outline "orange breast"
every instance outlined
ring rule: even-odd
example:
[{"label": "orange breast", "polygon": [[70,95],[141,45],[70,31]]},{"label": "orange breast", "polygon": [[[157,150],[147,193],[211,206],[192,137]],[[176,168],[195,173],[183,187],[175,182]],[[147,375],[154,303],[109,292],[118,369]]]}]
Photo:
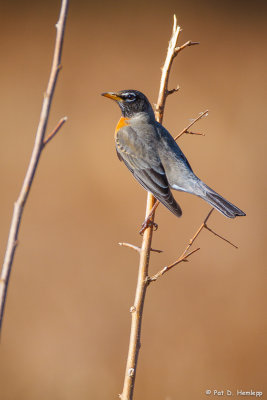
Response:
[{"label": "orange breast", "polygon": [[128,118],[122,117],[121,117],[116,127],[115,132],[115,137],[116,139],[117,132],[123,127],[128,125]]}]

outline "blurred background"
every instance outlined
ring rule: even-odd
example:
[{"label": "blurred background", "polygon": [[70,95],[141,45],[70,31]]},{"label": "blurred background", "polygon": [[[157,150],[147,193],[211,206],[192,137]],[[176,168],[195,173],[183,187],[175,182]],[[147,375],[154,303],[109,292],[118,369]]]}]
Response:
[{"label": "blurred background", "polygon": [[[194,126],[194,130],[205,133],[205,137],[184,135],[179,143],[195,171],[206,183],[246,212],[247,217],[231,220],[214,211],[209,223],[210,227],[236,244],[238,251],[205,230],[194,247],[202,247],[187,263],[182,264],[149,287],[145,305],[142,339],[134,398],[159,400],[204,399],[206,390],[256,390],[266,392],[266,251],[265,218],[266,212],[265,170],[266,150],[266,8],[261,1],[136,1],[92,2],[77,0],[70,3],[60,74],[48,126],[48,134],[64,115],[69,120],[44,151],[24,214],[9,289],[0,349],[0,375],[1,399],[117,399],[122,389],[130,328],[130,307],[133,303],[137,276],[138,256],[131,249],[118,247],[118,242],[142,243],[138,232],[145,213],[146,194],[116,157],[113,134],[120,112],[115,104],[100,96],[100,92],[132,88],[143,91],[154,104],[157,99],[160,76],[175,13],[182,28],[179,43],[191,40],[202,43],[182,52],[174,62],[170,79],[170,88],[180,85],[180,91],[168,98],[164,123],[174,136],[202,111],[209,109],[209,116]],[[0,24],[1,35],[0,90],[1,123],[0,172],[1,200],[0,253],[3,260],[14,202],[18,195],[31,153],[51,64],[60,2],[1,1]],[[178,257],[211,208],[204,201],[176,191],[175,196],[183,210],[183,218],[177,219],[161,205],[155,218],[160,227],[153,237],[153,247],[164,250],[163,254],[152,254],[150,271],[151,275]]]}]

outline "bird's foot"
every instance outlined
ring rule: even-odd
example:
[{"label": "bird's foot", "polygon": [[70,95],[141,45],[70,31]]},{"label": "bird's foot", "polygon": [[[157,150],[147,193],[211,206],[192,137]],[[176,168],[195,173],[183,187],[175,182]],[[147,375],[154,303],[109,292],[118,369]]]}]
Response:
[{"label": "bird's foot", "polygon": [[141,230],[139,231],[140,235],[144,235],[143,234],[147,228],[151,227],[152,226],[155,231],[158,229],[158,224],[157,224],[153,221],[151,220],[150,215],[149,215],[142,224],[141,226]]}]

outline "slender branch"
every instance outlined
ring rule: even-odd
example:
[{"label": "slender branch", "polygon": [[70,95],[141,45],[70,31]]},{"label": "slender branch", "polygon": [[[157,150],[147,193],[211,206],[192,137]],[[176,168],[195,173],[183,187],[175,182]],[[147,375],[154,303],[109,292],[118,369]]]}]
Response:
[{"label": "slender branch", "polygon": [[197,45],[200,43],[198,42],[188,41],[181,46],[175,48],[175,51],[174,56],[175,56],[182,50],[186,47],[188,47],[193,45]]},{"label": "slender branch", "polygon": [[[191,127],[198,121],[204,117],[206,117],[208,114],[208,110],[207,110],[203,112],[196,118],[186,127],[173,139],[176,141],[184,134],[186,133],[193,134],[193,132],[189,132],[188,129]],[[200,133],[195,133],[198,134]]]},{"label": "slender branch", "polygon": [[179,258],[173,263],[168,266],[166,266],[159,271],[159,272],[152,276],[148,278],[149,282],[151,282],[155,281],[171,269],[177,265],[182,262],[188,261],[188,259],[191,255],[200,250],[200,248],[198,248],[189,252],[189,250],[195,241],[202,231],[204,229],[206,229],[215,235],[231,245],[236,248],[239,248],[227,239],[218,234],[210,228],[207,226],[207,222],[211,215],[214,210],[214,208],[212,208],[209,212],[205,219],[196,232],[193,237],[189,240],[188,244],[183,252]]},{"label": "slender branch", "polygon": [[210,228],[206,225],[205,224],[205,229],[206,229],[213,234],[229,244],[235,248],[238,249],[238,246],[237,246],[233,243],[227,239],[217,233]]},{"label": "slender branch", "polygon": [[[151,226],[146,229],[144,233],[140,254],[138,277],[134,304],[131,308],[131,314],[132,318],[131,327],[129,347],[124,381],[123,390],[120,396],[121,400],[132,400],[133,396],[135,381],[137,364],[139,352],[141,345],[140,339],[144,302],[148,283],[147,279],[151,245],[153,232],[153,227]],[[154,199],[152,195],[147,196],[146,217],[149,213],[154,203]]]},{"label": "slender branch", "polygon": [[164,110],[167,97],[172,92],[168,90],[169,73],[170,74],[172,63],[177,54],[176,49],[176,45],[181,29],[177,24],[177,19],[174,14],[174,19],[172,35],[169,44],[165,61],[162,71],[159,93],[155,113],[156,120],[162,124]]},{"label": "slender branch", "polygon": [[[151,216],[151,211],[156,202],[156,201],[152,194],[148,193],[147,198],[146,215],[146,219],[150,216],[152,224],[148,224],[144,232],[140,254],[139,269],[135,300],[134,304],[131,308],[131,314],[132,318],[131,327],[130,340],[123,389],[122,393],[120,396],[121,400],[132,400],[133,396],[140,343],[141,327],[146,290],[149,283],[148,272],[152,238],[153,234],[154,210]],[[175,92],[176,90],[168,91],[168,84],[170,72],[173,60],[178,53],[190,44],[185,45],[178,52],[176,47],[179,34],[181,29],[177,24],[176,16],[174,16],[174,20],[173,29],[164,65],[162,71],[159,93],[155,113],[156,120],[161,123],[163,119],[164,108],[168,95]]]},{"label": "slender branch", "polygon": [[67,117],[66,116],[60,119],[60,120],[54,129],[43,141],[43,148],[51,141],[61,128],[66,121],[67,121]]},{"label": "slender branch", "polygon": [[123,242],[119,242],[121,243],[117,243],[121,246],[122,246],[130,248],[138,252],[139,253],[141,252],[141,248],[137,246],[133,245],[129,243]]},{"label": "slender branch", "polygon": [[149,282],[151,282],[156,281],[159,277],[163,275],[171,269],[177,265],[182,262],[186,262],[191,255],[200,250],[200,248],[196,248],[198,249],[193,250],[185,255],[181,255],[176,261],[168,266],[166,266],[161,270],[157,273],[151,277],[148,278]]},{"label": "slender branch", "polygon": [[[44,139],[52,100],[59,71],[61,67],[61,61],[63,41],[68,7],[68,0],[62,0],[59,19],[56,25],[57,31],[53,58],[51,70],[46,92],[44,98],[39,122],[36,134],[34,146],[29,164],[22,186],[19,196],[14,206],[14,210],[11,223],[6,251],[0,279],[0,332],[2,327],[5,303],[10,275],[18,240],[18,235],[23,212],[33,181],[41,154],[42,150],[47,142],[52,139],[60,127],[54,130],[50,136],[45,141]],[[62,126],[63,122],[59,125]]]},{"label": "slender branch", "polygon": [[[117,243],[121,246],[127,247],[131,248],[139,253],[140,253],[141,249],[140,247],[133,245],[129,243],[123,242],[119,242],[121,243]],[[150,251],[158,253],[162,253],[164,251],[162,250],[150,248]]]}]

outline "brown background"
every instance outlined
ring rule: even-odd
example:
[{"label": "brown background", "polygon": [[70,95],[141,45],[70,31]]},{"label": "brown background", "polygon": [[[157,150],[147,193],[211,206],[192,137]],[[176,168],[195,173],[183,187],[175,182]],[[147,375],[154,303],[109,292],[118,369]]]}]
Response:
[{"label": "brown background", "polygon": [[[208,184],[247,212],[247,217],[229,221],[216,211],[210,221],[210,226],[239,246],[238,251],[205,231],[197,243],[201,251],[149,288],[145,308],[142,342],[136,385],[136,399],[170,400],[207,398],[204,390],[258,390],[266,393],[266,278],[264,264],[266,258],[264,217],[266,208],[264,164],[266,151],[266,10],[261,2],[170,1],[158,2],[130,1],[95,2],[73,1],[70,6],[63,55],[63,69],[60,75],[49,123],[49,132],[63,115],[68,115],[68,122],[44,152],[25,212],[9,290],[0,351],[0,375],[1,399],[40,399],[115,399],[122,388],[130,322],[129,308],[132,304],[135,290],[138,257],[132,250],[118,247],[120,240],[140,245],[139,227],[144,217],[146,193],[133,179],[125,167],[118,162],[114,148],[113,131],[120,113],[116,105],[99,95],[103,91],[135,88],[145,92],[152,102],[156,101],[160,77],[174,12],[183,28],[179,44],[189,39],[200,41],[200,46],[186,49],[175,62],[171,76],[171,87],[180,84],[181,91],[168,100],[164,123],[174,136],[206,107],[211,113],[193,129],[206,133],[205,137],[184,136],[179,142],[196,173]],[[59,2],[13,2],[1,2],[0,122],[1,258],[4,254],[12,211],[30,156],[51,64]],[[209,206],[198,198],[177,192],[176,197],[183,209],[183,217],[179,220],[161,206],[156,217],[160,227],[154,237],[153,246],[164,250],[164,254],[152,256],[151,273],[176,259],[209,210]]]}]

